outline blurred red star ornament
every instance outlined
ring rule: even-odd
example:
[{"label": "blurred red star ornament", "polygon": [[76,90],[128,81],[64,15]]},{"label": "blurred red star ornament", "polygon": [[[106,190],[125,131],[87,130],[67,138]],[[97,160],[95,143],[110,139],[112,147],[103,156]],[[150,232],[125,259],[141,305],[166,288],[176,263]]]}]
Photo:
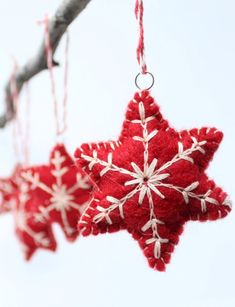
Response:
[{"label": "blurred red star ornament", "polygon": [[22,172],[21,175],[26,184],[30,185],[30,189],[36,194],[35,217],[39,223],[43,223],[50,224],[55,222],[59,224],[68,240],[73,241],[77,238],[78,234],[77,226],[78,220],[86,207],[88,203],[92,189],[92,187],[88,180],[88,176],[84,174],[82,170],[78,170],[73,160],[68,153],[62,143],[54,147],[51,153],[49,165],[45,165],[28,169]]},{"label": "blurred red star ornament", "polygon": [[46,249],[55,250],[56,244],[50,227],[46,224],[39,223],[35,220],[33,211],[35,198],[33,191],[31,191],[29,186],[24,182],[20,176],[21,167],[19,164],[15,169],[11,178],[0,179],[0,184],[1,206],[0,213],[4,213],[11,212],[14,216],[15,224],[15,228],[16,234],[20,241],[25,255],[25,259],[29,260],[36,250],[38,248],[42,248]]},{"label": "blurred red star ornament", "polygon": [[117,141],[97,144],[83,144],[75,153],[77,166],[82,167],[94,182],[96,189],[93,199],[82,216],[78,226],[84,236],[91,234],[96,235],[100,233],[115,232],[121,229],[127,229],[138,242],[151,267],[161,271],[165,270],[165,266],[169,263],[171,254],[178,243],[185,222],[192,220],[204,221],[209,220],[216,220],[224,217],[231,211],[231,205],[226,193],[221,188],[216,186],[213,180],[208,179],[205,170],[222,140],[223,134],[215,128],[206,128],[186,130],[179,132],[169,126],[168,122],[163,119],[158,106],[147,90],[135,94],[134,98],[129,104],[121,135]]}]

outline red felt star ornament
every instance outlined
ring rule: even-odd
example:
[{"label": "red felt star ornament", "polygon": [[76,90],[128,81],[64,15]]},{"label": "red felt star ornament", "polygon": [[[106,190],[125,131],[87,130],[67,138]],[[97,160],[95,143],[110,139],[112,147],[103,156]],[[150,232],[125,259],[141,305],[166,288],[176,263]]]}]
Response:
[{"label": "red felt star ornament", "polygon": [[50,224],[55,222],[59,224],[68,240],[73,241],[77,238],[78,234],[77,226],[78,220],[88,203],[92,189],[92,187],[87,177],[82,170],[79,171],[75,165],[73,160],[66,150],[64,144],[60,144],[55,146],[51,153],[49,165],[45,165],[28,169],[20,173],[25,182],[29,185],[36,195],[35,218],[38,222]]},{"label": "red felt star ornament", "polygon": [[209,220],[214,220],[225,217],[231,209],[231,205],[226,193],[207,177],[205,170],[222,140],[222,133],[214,128],[206,128],[186,130],[179,132],[170,127],[167,121],[163,119],[158,106],[147,90],[136,94],[128,107],[121,135],[118,141],[94,144],[84,144],[75,153],[77,165],[85,170],[94,182],[96,189],[93,199],[81,219],[78,226],[84,236],[94,234],[117,231],[121,229],[127,229],[138,242],[148,260],[150,266],[160,271],[165,270],[165,265],[169,263],[171,254],[177,244],[185,222],[192,220],[204,221]]}]

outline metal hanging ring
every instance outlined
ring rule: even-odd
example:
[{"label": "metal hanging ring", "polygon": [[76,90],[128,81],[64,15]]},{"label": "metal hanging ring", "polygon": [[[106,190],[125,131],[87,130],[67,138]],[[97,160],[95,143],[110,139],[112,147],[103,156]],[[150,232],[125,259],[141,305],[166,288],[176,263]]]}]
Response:
[{"label": "metal hanging ring", "polygon": [[[149,72],[145,72],[147,73],[138,73],[136,77],[135,78],[135,84],[138,89],[142,91],[143,90],[149,90],[153,87],[155,80],[153,74]],[[147,75],[151,77],[151,81],[150,85],[146,88],[141,88],[141,87],[138,82],[139,82],[139,77],[144,75]]]}]

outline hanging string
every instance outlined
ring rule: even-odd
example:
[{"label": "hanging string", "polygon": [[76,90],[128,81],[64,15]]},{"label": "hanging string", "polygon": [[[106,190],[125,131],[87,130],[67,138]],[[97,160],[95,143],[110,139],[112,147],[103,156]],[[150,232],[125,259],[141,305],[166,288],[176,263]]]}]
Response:
[{"label": "hanging string", "polygon": [[[30,122],[30,103],[29,90],[28,83],[26,83],[26,110],[24,120],[20,119],[19,100],[19,94],[16,83],[16,72],[18,67],[17,63],[13,58],[14,64],[13,71],[11,76],[10,85],[11,94],[14,108],[15,112],[15,120],[13,124],[12,136],[13,144],[13,148],[17,163],[22,162],[22,166],[27,166],[29,162],[29,144]],[[23,129],[23,122],[25,122],[25,126]]]},{"label": "hanging string", "polygon": [[137,59],[140,66],[141,72],[142,74],[146,74],[147,72],[147,67],[145,59],[145,49],[144,34],[143,17],[144,11],[143,0],[136,0],[135,9],[135,15],[138,23],[139,29],[139,37],[137,49]]},{"label": "hanging string", "polygon": [[29,165],[30,159],[30,145],[29,147],[30,139],[30,125],[31,107],[30,109],[31,103],[31,99],[29,86],[28,81],[26,84],[25,82],[26,98],[26,102],[25,121],[25,129],[23,143],[23,149],[24,165],[27,166]]},{"label": "hanging string", "polygon": [[64,88],[63,107],[63,127],[61,130],[61,134],[65,133],[65,132],[67,129],[67,113],[68,95],[68,82],[69,64],[69,45],[70,39],[68,31],[66,33],[65,53],[65,59],[64,78]]},{"label": "hanging string", "polygon": [[45,50],[47,58],[47,64],[49,72],[50,81],[51,85],[51,91],[53,102],[54,111],[56,127],[56,135],[59,136],[60,134],[59,120],[58,113],[58,104],[56,94],[55,83],[53,67],[53,53],[50,40],[49,23],[49,19],[47,14],[42,22],[41,20],[39,23],[40,24],[44,25],[45,37]]},{"label": "hanging string", "polygon": [[13,123],[12,130],[12,144],[15,157],[16,161],[19,162],[20,158],[19,138],[19,137],[21,134],[21,126],[19,118],[19,105],[18,101],[19,96],[16,83],[16,73],[18,66],[15,59],[13,57],[13,69],[10,80],[10,87],[11,95],[13,103],[13,106],[15,114],[15,119]]},{"label": "hanging string", "polygon": [[139,29],[139,36],[137,48],[137,60],[139,64],[140,68],[140,72],[137,75],[135,79],[135,84],[136,86],[140,91],[145,90],[149,90],[153,87],[154,83],[154,75],[147,70],[147,65],[145,59],[145,45],[144,30],[143,19],[144,11],[143,0],[136,0],[135,7],[135,15],[138,23]]},{"label": "hanging string", "polygon": [[46,15],[44,20],[39,22],[39,24],[43,24],[44,25],[45,37],[45,50],[47,58],[47,64],[49,72],[51,87],[51,92],[53,101],[55,121],[56,125],[56,135],[57,137],[63,134],[64,134],[67,129],[67,112],[68,90],[68,74],[69,64],[68,60],[69,46],[69,37],[68,32],[66,33],[65,54],[65,58],[64,81],[64,94],[62,108],[62,124],[60,124],[59,115],[59,110],[58,106],[59,106],[56,93],[56,85],[54,76],[53,53],[52,47],[51,46],[49,26],[49,20],[48,15]]}]

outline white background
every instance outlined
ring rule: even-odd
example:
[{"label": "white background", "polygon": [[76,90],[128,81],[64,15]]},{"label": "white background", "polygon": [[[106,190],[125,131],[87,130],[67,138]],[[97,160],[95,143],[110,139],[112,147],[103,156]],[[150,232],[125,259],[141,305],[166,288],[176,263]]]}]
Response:
[{"label": "white background", "polygon": [[[7,307],[109,307],[132,306],[199,307],[235,307],[235,232],[234,211],[225,220],[202,224],[195,222],[187,225],[166,272],[162,273],[150,269],[138,246],[127,233],[81,238],[74,244],[67,243],[57,226],[55,230],[60,245],[56,254],[41,251],[37,253],[30,263],[24,262],[19,245],[15,236],[12,216],[1,216],[0,221],[0,307]],[[217,127],[225,133],[225,138],[208,170],[209,175],[230,194],[231,198],[235,198],[234,161],[235,139],[235,89],[235,0],[145,0],[146,55],[149,69],[155,75],[156,83],[152,93],[160,104],[164,116],[178,129],[207,125]],[[137,39],[136,24],[133,13],[134,0],[92,0],[90,5],[71,27],[69,94],[69,128],[65,142],[72,153],[81,142],[115,139],[120,131],[126,106],[135,91],[134,78],[138,70],[135,55]],[[11,56],[15,56],[21,65],[35,53],[42,38],[42,29],[35,23],[47,13],[52,14],[61,1],[57,0],[32,1],[28,0],[0,1],[0,81],[2,108],[4,95],[3,88],[12,68]],[[54,143],[54,122],[48,75],[47,71],[30,82],[32,111],[31,122],[31,163],[42,163],[47,161],[49,152]],[[12,149],[11,126],[0,132],[0,165],[1,175],[9,175],[16,161]],[[62,69],[56,70],[58,96],[62,99]],[[55,57],[63,63],[63,43]],[[25,99],[22,95],[22,106]]]}]

